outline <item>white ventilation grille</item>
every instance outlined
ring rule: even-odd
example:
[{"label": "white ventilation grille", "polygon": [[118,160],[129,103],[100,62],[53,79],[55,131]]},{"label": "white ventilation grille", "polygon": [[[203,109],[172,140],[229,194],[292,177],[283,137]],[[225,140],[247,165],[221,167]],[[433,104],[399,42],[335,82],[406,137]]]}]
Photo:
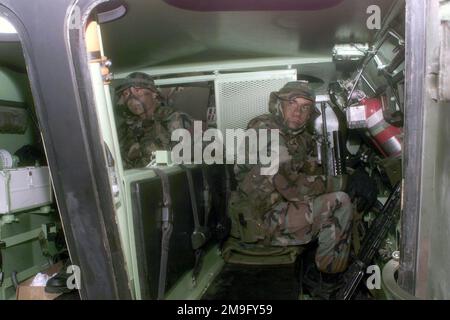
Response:
[{"label": "white ventilation grille", "polygon": [[269,96],[271,92],[277,91],[288,82],[296,80],[297,74],[294,68],[289,70],[282,70],[259,72],[219,75],[215,81],[217,124],[219,129],[241,128],[245,129],[249,121],[256,116],[263,114],[268,113],[268,108]]}]

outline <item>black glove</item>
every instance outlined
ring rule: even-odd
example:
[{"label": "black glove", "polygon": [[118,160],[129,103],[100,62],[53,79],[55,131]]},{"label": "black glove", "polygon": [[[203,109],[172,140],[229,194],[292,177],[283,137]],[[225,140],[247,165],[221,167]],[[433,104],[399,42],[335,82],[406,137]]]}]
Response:
[{"label": "black glove", "polygon": [[349,176],[346,192],[349,195],[353,203],[356,199],[357,209],[360,212],[364,212],[372,208],[376,201],[377,200],[378,190],[376,183],[367,173],[363,168],[357,168],[353,174]]}]

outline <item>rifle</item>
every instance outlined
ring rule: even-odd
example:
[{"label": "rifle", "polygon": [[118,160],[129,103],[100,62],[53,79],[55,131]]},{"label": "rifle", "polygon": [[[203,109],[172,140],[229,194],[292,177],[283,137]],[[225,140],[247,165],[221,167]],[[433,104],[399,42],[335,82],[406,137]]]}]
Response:
[{"label": "rifle", "polygon": [[401,192],[400,181],[394,188],[390,195],[381,212],[374,221],[364,238],[358,258],[353,262],[345,273],[343,277],[345,283],[343,287],[337,292],[336,299],[341,300],[350,300],[361,281],[365,273],[365,270],[372,261],[382,244],[387,235],[388,232],[395,223],[400,206]]}]

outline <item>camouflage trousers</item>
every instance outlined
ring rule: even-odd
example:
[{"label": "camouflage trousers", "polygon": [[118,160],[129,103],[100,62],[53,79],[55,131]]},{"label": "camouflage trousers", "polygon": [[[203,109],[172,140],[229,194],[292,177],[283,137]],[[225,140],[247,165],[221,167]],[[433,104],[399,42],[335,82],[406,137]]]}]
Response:
[{"label": "camouflage trousers", "polygon": [[317,266],[320,271],[328,273],[337,273],[346,270],[350,249],[352,224],[353,208],[350,198],[346,193],[340,192],[335,192],[321,195],[308,202],[285,202],[281,203],[265,215],[265,221],[270,233],[271,245],[278,246],[287,246],[307,244],[313,240],[318,239],[318,248],[315,257],[315,261]]}]

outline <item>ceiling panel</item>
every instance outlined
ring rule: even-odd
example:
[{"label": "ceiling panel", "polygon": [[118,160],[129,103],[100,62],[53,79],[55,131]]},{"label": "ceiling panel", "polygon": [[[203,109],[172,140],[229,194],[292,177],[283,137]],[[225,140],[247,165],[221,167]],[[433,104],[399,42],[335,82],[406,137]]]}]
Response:
[{"label": "ceiling panel", "polygon": [[103,40],[106,53],[113,61],[115,71],[124,71],[141,67],[170,65],[175,64],[210,62],[236,59],[280,57],[329,56],[334,43],[351,42],[368,42],[376,33],[365,26],[369,16],[366,12],[369,5],[377,5],[381,8],[382,16],[386,15],[392,3],[392,0],[344,0],[332,8],[311,11],[197,11],[182,9],[170,5],[162,0],[127,0],[128,12],[122,19],[102,25]]}]

